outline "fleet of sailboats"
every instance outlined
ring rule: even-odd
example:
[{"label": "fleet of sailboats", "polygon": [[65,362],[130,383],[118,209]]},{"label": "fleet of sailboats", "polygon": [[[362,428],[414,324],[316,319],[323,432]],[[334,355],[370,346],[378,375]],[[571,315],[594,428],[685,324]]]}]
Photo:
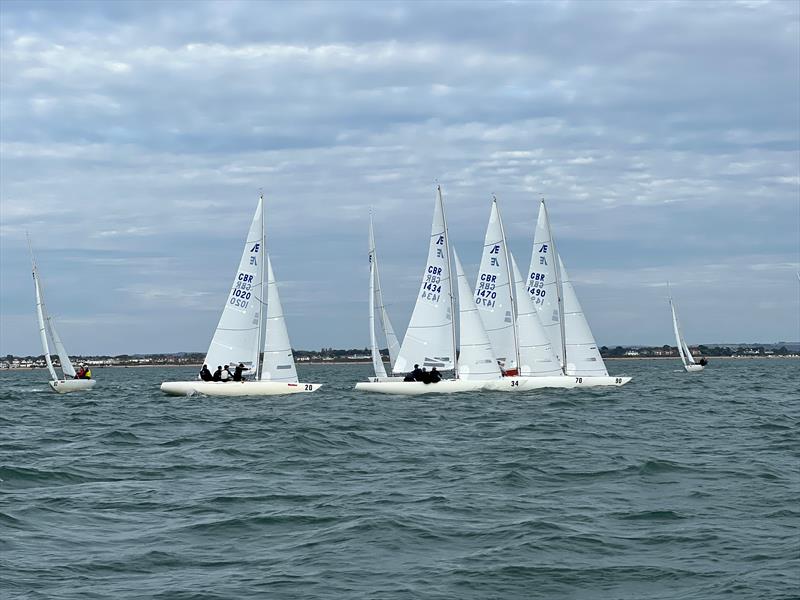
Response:
[{"label": "fleet of sailboats", "polygon": [[[263,197],[260,197],[247,237],[241,259],[230,291],[204,361],[211,369],[228,364],[232,369],[241,363],[251,374],[242,381],[182,381],[162,383],[161,390],[168,395],[191,395],[199,393],[210,396],[258,396],[302,393],[316,391],[322,384],[299,382],[273,270],[266,248],[264,209]],[[263,294],[266,283],[266,300]]]},{"label": "fleet of sailboats", "polygon": [[[75,379],[76,372],[68,355],[61,339],[57,332],[53,317],[47,312],[44,300],[41,279],[31,245],[29,237],[28,239],[29,249],[31,254],[32,272],[34,282],[36,302],[36,311],[40,337],[43,349],[45,362],[51,378],[49,385],[52,390],[58,393],[64,393],[91,390],[96,384],[96,380],[83,378]],[[48,339],[52,340],[59,361],[63,376],[59,379],[51,357]]]},{"label": "fleet of sailboats", "polygon": [[[510,251],[496,197],[492,198],[479,269],[474,286],[470,285],[459,258],[450,243],[441,186],[437,186],[426,262],[411,318],[401,344],[390,320],[381,284],[372,212],[369,219],[369,338],[374,375],[354,386],[359,390],[387,394],[410,395],[482,390],[506,391],[626,385],[632,377],[609,375],[555,242],[545,201],[541,201],[534,234],[529,269],[524,276]],[[211,370],[222,366],[247,372],[239,381],[167,381],[160,386],[167,395],[254,396],[315,392],[322,384],[299,382],[273,267],[266,246],[264,200],[260,196],[236,274],[204,361]],[[46,310],[40,274],[31,248],[31,256],[39,331],[52,390],[62,393],[94,388],[96,380],[78,378],[51,316]],[[684,339],[671,292],[669,298],[677,347],[685,371],[702,372],[706,360],[696,361]],[[407,378],[407,373],[418,366],[426,371],[436,369],[446,377],[433,383]],[[58,377],[50,352],[51,343],[58,357],[63,376]],[[384,340],[389,356],[388,372],[378,342]]]}]

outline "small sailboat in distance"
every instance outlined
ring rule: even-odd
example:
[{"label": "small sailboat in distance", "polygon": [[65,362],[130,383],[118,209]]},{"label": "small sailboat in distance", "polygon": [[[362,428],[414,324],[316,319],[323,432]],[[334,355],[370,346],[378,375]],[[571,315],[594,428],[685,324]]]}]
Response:
[{"label": "small sailboat in distance", "polygon": [[[32,264],[32,271],[35,288],[37,317],[45,361],[49,372],[52,379],[48,382],[51,389],[58,393],[64,393],[88,390],[92,389],[96,384],[96,380],[84,378],[75,379],[76,372],[57,331],[52,316],[48,314],[45,306],[40,275],[33,253],[29,236],[28,241]],[[52,342],[59,359],[63,377],[59,379],[51,358],[48,340],[48,334]]]},{"label": "small sailboat in distance", "polygon": [[[244,365],[249,372],[244,381],[191,381],[163,382],[160,389],[168,395],[184,396],[199,393],[210,396],[257,396],[291,394],[317,391],[322,384],[299,382],[272,265],[266,252],[263,201],[260,197],[249,231],[236,275],[204,362],[212,369],[224,365]],[[262,293],[266,286],[266,304]],[[263,348],[263,361],[259,360]]]},{"label": "small sailboat in distance", "polygon": [[684,369],[688,372],[698,372],[703,371],[707,362],[703,357],[699,362],[696,362],[689,349],[684,339],[677,315],[674,301],[668,283],[669,299],[673,322],[673,327],[678,350]]}]

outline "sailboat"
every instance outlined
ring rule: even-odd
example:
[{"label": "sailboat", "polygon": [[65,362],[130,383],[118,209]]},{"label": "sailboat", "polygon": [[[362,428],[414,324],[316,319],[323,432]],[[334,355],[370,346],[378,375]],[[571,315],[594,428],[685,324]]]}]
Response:
[{"label": "sailboat", "polygon": [[[97,384],[95,379],[74,379],[76,372],[72,364],[61,339],[57,332],[52,316],[47,313],[44,301],[41,280],[37,266],[30,243],[30,238],[28,238],[29,249],[31,254],[33,279],[35,287],[37,317],[45,361],[51,378],[49,385],[52,390],[58,393],[65,393],[92,389]],[[51,358],[48,340],[48,334],[52,342],[59,359],[63,376],[59,379]]]},{"label": "sailboat", "polygon": [[[524,307],[519,313],[527,313],[531,305],[536,309],[541,326],[558,361],[559,373],[555,372],[552,356],[548,359],[545,347],[539,343],[542,370],[523,376],[506,378],[501,382],[490,385],[490,389],[512,389],[523,390],[550,387],[568,388],[606,386],[620,386],[629,382],[631,377],[609,376],[577,297],[556,248],[550,228],[546,207],[542,199],[535,235],[528,280],[523,294],[522,284],[516,286],[518,304]],[[541,337],[541,333],[528,321],[528,334],[534,340]],[[522,278],[514,275],[515,282],[519,282]],[[512,259],[512,271],[515,266]]]},{"label": "sailboat", "polygon": [[472,295],[456,255],[461,327],[461,357],[456,356],[455,298],[452,289],[452,275],[449,241],[441,189],[437,186],[428,257],[417,299],[408,328],[392,370],[394,375],[402,375],[411,370],[415,364],[430,369],[434,367],[441,371],[453,370],[454,378],[428,384],[418,381],[404,381],[397,378],[372,378],[366,382],[357,382],[355,389],[390,394],[412,395],[436,393],[449,393],[482,389],[489,380],[500,377],[500,371],[491,352],[491,345],[472,301]]},{"label": "sailboat", "polygon": [[674,301],[670,291],[669,296],[669,301],[672,314],[674,334],[675,334],[678,351],[682,361],[684,369],[688,372],[699,372],[704,370],[705,359],[701,359],[700,364],[695,361],[683,337],[677,315]]},{"label": "sailboat", "polygon": [[391,365],[395,364],[400,349],[400,345],[389,318],[384,301],[380,281],[372,215],[370,211],[369,234],[369,274],[370,278],[369,291],[369,319],[371,354],[375,376],[373,381],[384,380],[398,380],[402,381],[402,377],[388,377],[380,351],[377,339],[375,322],[376,310],[379,314],[382,328],[387,344]]},{"label": "sailboat", "polygon": [[[315,392],[322,384],[299,382],[272,265],[266,250],[263,201],[260,197],[246,240],[244,250],[230,291],[204,361],[213,371],[217,366],[228,365],[232,368],[241,363],[252,375],[245,381],[182,381],[162,383],[161,390],[169,395],[191,395],[199,393],[210,396],[258,396]],[[264,282],[266,285],[266,304],[263,299]],[[263,348],[263,360],[259,360]]]}]

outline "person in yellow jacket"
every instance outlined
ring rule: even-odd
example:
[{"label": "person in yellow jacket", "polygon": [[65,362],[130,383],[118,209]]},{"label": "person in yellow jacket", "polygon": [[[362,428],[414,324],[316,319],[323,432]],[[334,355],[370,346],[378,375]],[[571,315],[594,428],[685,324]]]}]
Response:
[{"label": "person in yellow jacket", "polygon": [[77,379],[91,379],[91,371],[85,364],[81,364],[80,368],[76,374],[74,378]]}]

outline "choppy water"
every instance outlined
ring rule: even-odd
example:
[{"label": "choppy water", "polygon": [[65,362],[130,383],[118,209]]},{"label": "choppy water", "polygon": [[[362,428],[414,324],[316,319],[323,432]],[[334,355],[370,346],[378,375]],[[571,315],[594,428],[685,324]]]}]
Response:
[{"label": "choppy water", "polygon": [[611,371],[636,377],[626,388],[597,391],[556,390],[515,394],[490,393],[414,398],[369,395],[352,391],[352,383],[369,372],[367,366],[301,366],[301,377],[328,384],[317,394],[253,399],[167,398],[157,390],[161,380],[192,376],[195,369],[98,369],[98,390],[84,395],[55,395],[48,390],[44,371],[0,374],[0,578],[2,598],[405,598],[456,599],[517,598],[632,599],[797,598],[800,593],[799,361],[716,361],[701,375],[684,374],[673,361],[612,362]]}]

